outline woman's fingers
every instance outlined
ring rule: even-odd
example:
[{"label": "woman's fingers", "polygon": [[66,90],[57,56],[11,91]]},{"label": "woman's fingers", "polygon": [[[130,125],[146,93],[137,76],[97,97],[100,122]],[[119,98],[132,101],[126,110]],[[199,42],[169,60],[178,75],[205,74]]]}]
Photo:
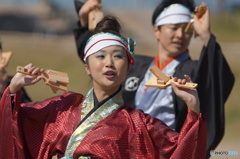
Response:
[{"label": "woman's fingers", "polygon": [[186,83],[186,79],[179,79],[176,81],[180,84],[185,84]]},{"label": "woman's fingers", "polygon": [[36,78],[32,79],[31,84],[35,84],[36,83],[42,79],[43,79],[43,76],[37,76]]},{"label": "woman's fingers", "polygon": [[186,79],[186,81],[192,83],[192,81],[190,77],[191,76],[189,76],[185,74],[184,76]]},{"label": "woman's fingers", "polygon": [[175,83],[173,82],[170,83],[175,93],[178,94],[179,89]]},{"label": "woman's fingers", "polygon": [[30,63],[30,64],[27,65],[23,68],[26,68],[28,71],[29,75],[42,75],[40,74],[44,72],[45,71],[41,68],[37,67]]},{"label": "woman's fingers", "polygon": [[183,100],[185,102],[189,109],[190,109],[196,112],[196,113],[200,113],[200,107],[198,95],[197,91],[195,90],[179,87],[177,87],[177,85],[173,82],[171,82],[171,83],[173,90],[177,96]]},{"label": "woman's fingers", "polygon": [[180,84],[186,84],[187,82],[192,83],[191,79],[188,75],[184,75],[184,77],[187,79],[182,79],[174,77],[171,79],[175,82],[178,82]]}]

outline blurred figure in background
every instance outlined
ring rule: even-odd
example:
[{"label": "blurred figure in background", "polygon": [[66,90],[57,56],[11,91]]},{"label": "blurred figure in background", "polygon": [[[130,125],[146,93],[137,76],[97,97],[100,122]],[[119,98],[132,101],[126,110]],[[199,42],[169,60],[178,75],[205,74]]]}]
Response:
[{"label": "blurred figure in background", "polygon": [[[9,85],[12,78],[12,76],[8,76],[8,74],[4,66],[3,68],[1,64],[0,66],[0,99],[2,96],[3,92],[7,87]],[[29,102],[31,101],[30,97],[29,97],[24,88],[20,91],[22,91],[22,100],[24,103]],[[2,53],[3,48],[2,50],[2,43],[0,39],[0,57]],[[0,61],[1,63],[2,58],[1,56]]]},{"label": "blurred figure in background", "polygon": [[5,68],[0,67],[0,97],[1,97],[3,92],[7,86],[8,80],[8,75],[5,69]]},{"label": "blurred figure in background", "polygon": [[[149,88],[144,85],[153,75],[149,70],[154,64],[161,69],[165,74],[183,79],[184,74],[189,74],[192,78],[193,82],[198,83],[198,89],[201,105],[201,109],[207,121],[208,127],[208,157],[210,150],[214,150],[221,140],[224,134],[225,121],[224,120],[224,105],[234,85],[234,76],[221,50],[220,46],[217,42],[215,37],[211,31],[209,19],[209,11],[208,7],[202,17],[198,18],[194,13],[196,9],[193,0],[163,0],[156,8],[152,16],[152,25],[155,33],[155,37],[158,42],[158,54],[154,57],[135,55],[135,67],[129,71],[126,80],[122,83],[123,89],[123,97],[128,105],[134,105],[136,109],[140,109],[165,122],[168,126],[180,132],[187,113],[187,108],[184,102],[176,96],[171,87],[164,90],[156,88]],[[77,3],[76,7],[79,18],[78,28],[74,31],[79,57],[83,60],[83,49],[88,38],[93,33],[87,29],[88,20],[87,15],[92,9],[101,7],[100,3],[95,0],[88,0],[85,4],[81,3]],[[199,60],[192,60],[190,56],[188,48],[193,34],[193,32],[185,32],[185,29],[193,15],[194,19],[193,27],[195,32],[203,42],[203,46]]]},{"label": "blurred figure in background", "polygon": [[[7,86],[8,80],[8,75],[5,69],[6,68],[1,66],[3,65],[0,65],[0,97],[1,97],[3,92]],[[2,43],[0,39],[0,62],[2,62]]]}]

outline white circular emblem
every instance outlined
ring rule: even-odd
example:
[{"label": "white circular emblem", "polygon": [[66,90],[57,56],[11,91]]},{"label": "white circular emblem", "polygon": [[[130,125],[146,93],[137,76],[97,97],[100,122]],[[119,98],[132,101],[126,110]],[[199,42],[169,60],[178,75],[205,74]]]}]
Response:
[{"label": "white circular emblem", "polygon": [[128,91],[133,91],[137,90],[138,86],[138,84],[139,78],[135,77],[131,77],[127,79],[125,83],[125,90]]}]

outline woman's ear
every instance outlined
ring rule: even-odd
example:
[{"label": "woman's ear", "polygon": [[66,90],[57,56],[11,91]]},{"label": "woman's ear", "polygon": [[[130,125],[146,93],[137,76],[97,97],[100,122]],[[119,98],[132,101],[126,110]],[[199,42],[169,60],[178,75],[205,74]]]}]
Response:
[{"label": "woman's ear", "polygon": [[85,70],[88,75],[92,74],[90,72],[89,65],[88,64],[84,64]]}]

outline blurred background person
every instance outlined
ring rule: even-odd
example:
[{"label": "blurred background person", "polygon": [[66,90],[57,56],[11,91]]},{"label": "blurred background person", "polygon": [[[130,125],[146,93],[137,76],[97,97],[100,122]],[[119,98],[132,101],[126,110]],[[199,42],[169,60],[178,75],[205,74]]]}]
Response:
[{"label": "blurred background person", "polygon": [[[12,76],[9,76],[5,68],[5,67],[2,66],[4,65],[0,65],[0,99],[2,96],[3,92],[7,87],[9,85],[12,78]],[[21,89],[22,93],[22,100],[24,103],[28,102],[32,101],[31,100],[24,88]],[[2,60],[2,43],[0,39],[0,61],[1,63],[3,59],[4,60],[3,58]]]}]

